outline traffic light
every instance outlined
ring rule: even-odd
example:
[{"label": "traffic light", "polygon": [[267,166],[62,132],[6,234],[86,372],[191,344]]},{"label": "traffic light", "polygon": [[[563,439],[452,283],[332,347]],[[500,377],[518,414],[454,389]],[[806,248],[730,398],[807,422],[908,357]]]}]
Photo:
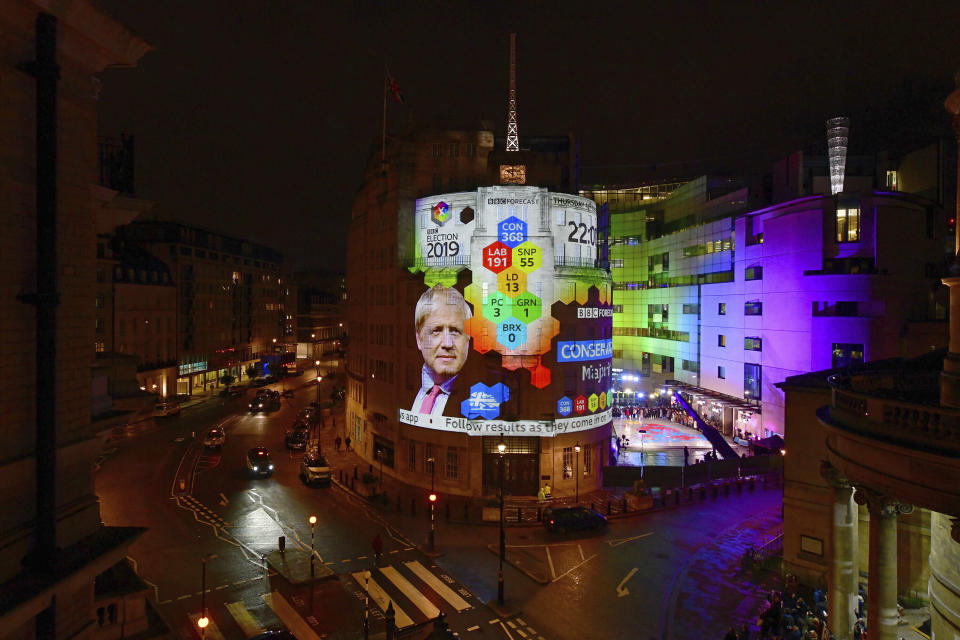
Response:
[{"label": "traffic light", "polygon": [[428,497],[429,502],[434,503],[436,502],[437,498],[437,494],[433,493],[430,493]]}]

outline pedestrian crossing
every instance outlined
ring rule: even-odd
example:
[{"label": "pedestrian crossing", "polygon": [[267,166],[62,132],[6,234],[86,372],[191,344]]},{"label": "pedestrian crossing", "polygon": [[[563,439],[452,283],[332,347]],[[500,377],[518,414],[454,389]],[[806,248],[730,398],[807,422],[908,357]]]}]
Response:
[{"label": "pedestrian crossing", "polygon": [[[473,609],[472,594],[436,565],[426,566],[418,560],[397,562],[367,571],[351,572],[344,585],[349,585],[351,579],[360,587],[352,593],[364,605],[368,605],[370,616],[382,620],[387,609],[392,605],[397,628],[402,629],[434,620],[442,611],[448,615]],[[204,637],[208,640],[234,640],[238,628],[243,638],[249,638],[276,626],[278,620],[300,640],[320,640],[325,636],[318,626],[317,618],[304,612],[304,595],[285,595],[273,590],[258,596],[274,615],[264,617],[264,607],[257,607],[255,602],[211,602],[208,598],[207,609],[208,624]],[[194,610],[188,614],[191,627],[196,630],[201,611]]]},{"label": "pedestrian crossing", "polygon": [[441,611],[449,612],[453,611],[460,612],[474,608],[466,599],[473,595],[444,573],[437,574],[417,560],[377,568],[371,571],[360,571],[349,574],[363,591],[383,614],[392,603],[395,614],[395,622],[399,629],[436,618]]}]

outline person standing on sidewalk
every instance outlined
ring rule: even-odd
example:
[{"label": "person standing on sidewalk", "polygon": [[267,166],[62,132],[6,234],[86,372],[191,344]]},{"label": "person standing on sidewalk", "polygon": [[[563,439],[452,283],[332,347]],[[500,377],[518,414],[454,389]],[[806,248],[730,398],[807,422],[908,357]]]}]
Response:
[{"label": "person standing on sidewalk", "polygon": [[349,435],[348,435],[345,440],[345,446],[347,451],[351,451],[351,439]]},{"label": "person standing on sidewalk", "polygon": [[337,435],[334,442],[335,444],[335,449],[338,453],[339,452],[341,447],[342,441],[339,435]]}]

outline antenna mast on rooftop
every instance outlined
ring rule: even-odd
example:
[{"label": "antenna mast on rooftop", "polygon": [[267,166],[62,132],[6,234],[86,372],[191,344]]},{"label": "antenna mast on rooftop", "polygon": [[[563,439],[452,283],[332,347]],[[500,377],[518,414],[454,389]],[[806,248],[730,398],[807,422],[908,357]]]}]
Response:
[{"label": "antenna mast on rooftop", "polygon": [[517,101],[516,80],[516,34],[511,32],[510,37],[509,97],[507,134],[506,145],[506,151],[519,151],[518,136]]}]

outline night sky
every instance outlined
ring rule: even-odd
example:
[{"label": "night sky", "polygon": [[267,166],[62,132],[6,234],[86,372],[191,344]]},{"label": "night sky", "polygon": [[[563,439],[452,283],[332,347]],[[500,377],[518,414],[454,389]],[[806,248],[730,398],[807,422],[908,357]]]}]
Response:
[{"label": "night sky", "polygon": [[772,160],[797,149],[825,154],[824,119],[837,115],[851,116],[851,152],[910,148],[951,132],[943,104],[960,64],[960,2],[783,3],[435,2],[390,3],[292,0],[215,2],[190,0],[99,0],[98,4],[155,47],[135,69],[106,70],[101,98],[101,135],[135,134],[137,196],[156,202],[154,211],[162,217],[261,242],[284,252],[294,268],[344,269],[345,233],[367,155],[379,143],[385,63],[400,84],[406,104],[389,104],[389,122],[473,129],[490,120],[498,137],[505,134],[509,32],[518,32],[519,134],[575,134],[580,140],[585,183],[690,178],[695,170],[738,171],[766,168]]}]

